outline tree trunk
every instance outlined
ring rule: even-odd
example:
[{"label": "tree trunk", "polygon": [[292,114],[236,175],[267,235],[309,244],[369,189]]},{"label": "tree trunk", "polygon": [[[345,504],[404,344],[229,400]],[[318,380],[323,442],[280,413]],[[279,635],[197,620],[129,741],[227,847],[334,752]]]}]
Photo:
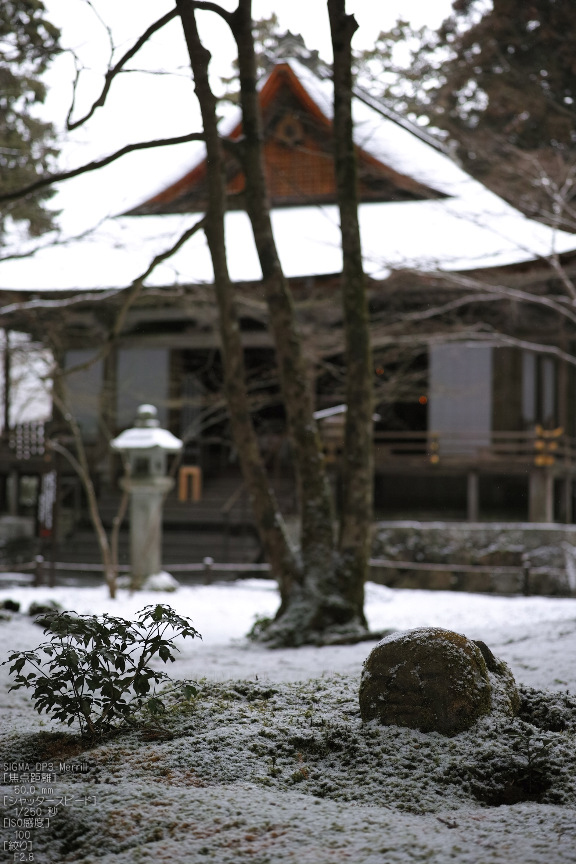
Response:
[{"label": "tree trunk", "polygon": [[117,562],[113,558],[107,536],[99,512],[96,493],[90,476],[83,443],[79,430],[70,422],[78,452],[78,459],[65,447],[53,440],[48,443],[52,450],[59,453],[65,457],[81,479],[87,498],[90,517],[98,541],[105,581],[109,591],[110,598],[115,600],[117,589],[117,577],[118,573]]},{"label": "tree trunk", "polygon": [[10,423],[11,391],[11,357],[10,330],[5,326],[3,333],[4,333],[3,360],[3,404],[2,408],[3,418],[3,434],[8,442],[9,437]]},{"label": "tree trunk", "polygon": [[[115,599],[117,591],[118,562],[113,560],[107,535],[99,512],[97,496],[90,473],[90,468],[80,428],[75,418],[68,407],[69,403],[64,382],[64,375],[61,363],[56,363],[53,372],[53,378],[52,401],[62,421],[66,423],[70,430],[75,444],[77,456],[73,455],[69,450],[54,439],[48,443],[51,448],[65,457],[80,479],[86,495],[90,517],[96,536],[99,548],[105,580],[111,599]],[[54,357],[57,358],[59,352],[53,350]]]},{"label": "tree trunk", "polygon": [[334,59],[333,71],[334,89],[334,156],[341,225],[343,260],[342,293],[346,350],[346,398],[347,408],[342,473],[342,493],[339,540],[339,586],[342,594],[363,619],[364,585],[367,576],[370,551],[373,490],[373,431],[372,356],[370,338],[370,323],[359,231],[356,157],[353,136],[352,104],[351,39],[358,26],[353,16],[345,14],[345,0],[328,0],[328,4]]},{"label": "tree trunk", "polygon": [[200,42],[193,5],[185,0],[177,0],[177,7],[182,23],[203,120],[207,154],[209,197],[209,206],[205,221],[205,231],[213,264],[215,289],[219,313],[219,323],[225,382],[225,390],[233,436],[238,452],[244,479],[248,489],[259,535],[273,575],[278,581],[281,597],[281,610],[287,605],[296,585],[301,581],[301,573],[296,557],[289,544],[274,494],[270,486],[250,414],[240,330],[227,263],[224,226],[226,195],[221,144],[217,128],[216,103],[208,78],[209,53]]},{"label": "tree trunk", "polygon": [[[226,379],[226,392],[235,439],[263,541],[274,574],[279,577],[282,602],[275,620],[262,636],[275,645],[295,645],[366,634],[362,606],[362,586],[351,591],[346,569],[340,566],[334,535],[334,516],[321,441],[314,417],[314,397],[295,319],[293,301],[279,259],[273,235],[265,175],[250,0],[240,0],[235,13],[229,13],[212,3],[177,0],[177,7],[182,20],[203,118],[207,155],[210,206],[205,228],[214,268]],[[278,537],[268,532],[279,527],[274,501],[262,492],[267,484],[248,410],[238,322],[233,304],[224,243],[225,185],[221,148],[216,125],[215,100],[206,77],[209,54],[199,41],[194,8],[212,9],[228,21],[237,43],[244,137],[235,147],[246,179],[245,197],[261,268],[287,421],[296,470],[301,515],[301,567],[295,567]],[[276,565],[270,554],[276,553]]]},{"label": "tree trunk", "polygon": [[324,465],[322,446],[314,416],[314,400],[300,338],[296,325],[292,297],[280,263],[272,228],[263,157],[262,130],[257,87],[257,69],[251,13],[251,0],[240,0],[232,21],[232,29],[237,43],[243,135],[241,145],[241,160],[246,180],[245,196],[247,213],[250,219],[263,276],[263,281],[269,312],[270,326],[273,334],[289,434],[293,448],[301,508],[302,530],[301,543],[304,568],[307,573],[318,570],[319,577],[332,569],[333,529],[332,501]]},{"label": "tree trunk", "polygon": [[240,0],[237,10],[231,17],[231,25],[237,43],[243,130],[240,154],[246,181],[245,193],[247,213],[250,219],[263,276],[263,283],[269,311],[269,321],[275,344],[281,386],[290,439],[292,444],[297,478],[301,520],[301,546],[304,580],[299,591],[295,591],[287,608],[281,612],[268,635],[286,644],[314,641],[332,630],[355,629],[364,618],[358,615],[357,607],[341,592],[338,580],[338,565],[333,531],[334,515],[321,441],[314,417],[314,397],[295,320],[293,300],[279,259],[273,234],[264,168],[261,121],[257,87],[257,70],[251,16],[251,0]]}]

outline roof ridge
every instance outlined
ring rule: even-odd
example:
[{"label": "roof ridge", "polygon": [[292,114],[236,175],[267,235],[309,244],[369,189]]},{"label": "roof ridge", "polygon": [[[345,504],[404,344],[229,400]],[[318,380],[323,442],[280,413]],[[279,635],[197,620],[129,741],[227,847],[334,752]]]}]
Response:
[{"label": "roof ridge", "polygon": [[382,98],[377,97],[365,90],[359,85],[353,85],[353,95],[369,107],[377,111],[385,117],[398,125],[438,151],[455,161],[450,147],[428,132],[386,104]]},{"label": "roof ridge", "polygon": [[[451,147],[404,116],[386,103],[382,97],[378,97],[368,91],[361,85],[355,83],[353,87],[353,96],[384,117],[410,133],[452,160],[456,164],[461,167],[455,158]],[[298,63],[305,67],[307,71],[317,78],[319,82],[332,81],[332,67],[324,61],[316,57],[313,62],[307,62],[302,56],[282,56],[275,59],[275,66],[286,62],[289,66],[291,61]]]}]

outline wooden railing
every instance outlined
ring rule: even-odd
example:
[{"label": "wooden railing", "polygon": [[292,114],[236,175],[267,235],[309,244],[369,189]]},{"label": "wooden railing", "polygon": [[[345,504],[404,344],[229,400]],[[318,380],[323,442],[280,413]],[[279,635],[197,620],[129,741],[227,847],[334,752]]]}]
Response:
[{"label": "wooden railing", "polygon": [[[433,465],[445,462],[449,464],[475,462],[484,464],[504,462],[511,466],[532,464],[544,466],[562,463],[576,466],[576,439],[565,435],[562,429],[545,430],[538,426],[529,431],[491,432],[375,431],[374,438],[376,462],[381,464],[401,460]],[[45,454],[45,424],[39,420],[15,425],[2,438],[12,457],[20,462]],[[343,425],[322,423],[320,429],[329,461],[337,459],[343,447]]]},{"label": "wooden railing", "polygon": [[[562,430],[545,430],[539,428],[529,431],[507,432],[473,432],[469,433],[422,431],[376,431],[374,435],[376,464],[411,462],[422,465],[476,463],[487,466],[491,464],[502,463],[511,467],[523,465],[549,466],[561,464],[576,465],[576,439],[564,435]],[[343,441],[341,429],[325,426],[322,430],[322,435],[327,451],[333,460],[341,452]]]}]

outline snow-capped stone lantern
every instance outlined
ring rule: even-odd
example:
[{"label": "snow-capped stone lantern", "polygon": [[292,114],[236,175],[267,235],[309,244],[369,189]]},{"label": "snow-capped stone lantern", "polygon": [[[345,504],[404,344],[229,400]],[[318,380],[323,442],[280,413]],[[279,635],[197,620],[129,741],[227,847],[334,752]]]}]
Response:
[{"label": "snow-capped stone lantern", "polygon": [[112,449],[126,455],[126,474],[119,485],[130,494],[130,528],[131,588],[140,588],[146,581],[163,574],[161,562],[162,508],[164,496],[173,488],[174,480],[166,475],[168,454],[179,452],[184,443],[167,430],[160,427],[156,407],[147,404],[139,406],[134,427],[124,431],[110,443]]}]

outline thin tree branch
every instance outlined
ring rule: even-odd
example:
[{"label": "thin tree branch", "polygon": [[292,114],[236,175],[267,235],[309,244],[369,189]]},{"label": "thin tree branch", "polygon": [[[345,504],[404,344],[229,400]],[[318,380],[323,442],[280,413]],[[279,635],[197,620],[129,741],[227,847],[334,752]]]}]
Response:
[{"label": "thin tree branch", "polygon": [[[563,306],[551,298],[538,295],[501,285],[489,285],[469,278],[451,275],[450,281],[467,288],[473,289],[474,293],[465,295],[449,302],[420,311],[402,314],[397,323],[408,321],[420,321],[439,316],[469,304],[502,300],[511,300],[543,306],[576,324],[576,313],[572,310]],[[437,274],[445,279],[447,274]]]},{"label": "thin tree branch", "polygon": [[[493,285],[487,284],[479,280],[475,280],[463,275],[454,275],[449,276],[449,281],[462,286],[474,288],[482,292],[494,294],[498,294],[505,297],[523,302],[536,303],[534,304],[545,306],[576,323],[576,316],[573,311],[567,309],[558,301],[547,296],[535,294],[501,284]],[[557,268],[551,264],[554,273],[557,273]],[[445,280],[448,274],[443,274]]]},{"label": "thin tree branch", "polygon": [[23,197],[45,187],[101,168],[132,152],[166,146],[175,145],[192,141],[204,141],[204,133],[191,133],[187,135],[130,144],[101,159],[93,161],[70,171],[58,173],[41,178],[30,185],[14,191],[0,195],[0,201],[7,201]]},{"label": "thin tree branch", "polygon": [[86,493],[91,520],[98,540],[105,576],[111,599],[114,599],[116,592],[116,574],[110,554],[110,547],[107,535],[103,526],[95,490],[90,473],[85,447],[77,420],[69,411],[65,400],[58,395],[55,387],[52,397],[70,428],[77,450],[77,458],[68,449],[53,439],[47,441],[48,447],[64,456],[69,462],[80,478]]},{"label": "thin tree branch", "polygon": [[110,63],[112,58],[115,48],[112,30],[110,26],[100,14],[98,10],[96,9],[92,0],[83,0],[89,7],[106,32],[108,39],[110,50]]},{"label": "thin tree branch", "polygon": [[571,280],[566,273],[560,262],[558,254],[550,256],[549,262],[555,274],[565,288],[567,293],[572,301],[576,301],[576,288]]},{"label": "thin tree branch", "polygon": [[205,227],[205,217],[203,217],[181,235],[172,247],[155,256],[145,271],[138,277],[134,280],[128,290],[126,298],[117,316],[108,340],[109,343],[113,342],[121,332],[125,319],[129,309],[139,294],[147,277],[151,274],[156,267],[174,255],[192,236]]},{"label": "thin tree branch", "polygon": [[[64,374],[67,376],[87,369],[107,355],[121,331],[129,310],[141,291],[145,280],[157,266],[173,256],[195,233],[204,228],[204,217],[184,232],[170,248],[155,256],[144,272],[134,279],[128,287],[95,293],[80,294],[63,300],[46,301],[38,300],[12,304],[0,309],[0,315],[6,315],[10,313],[28,309],[57,308],[63,308],[74,304],[93,301],[106,300],[125,291],[126,296],[107,338],[98,352],[87,360],[66,369]],[[54,375],[53,369],[47,378]]]},{"label": "thin tree branch", "polygon": [[450,333],[443,331],[428,334],[384,335],[374,334],[373,339],[373,345],[375,349],[381,348],[417,345],[432,345],[466,341],[503,346],[511,346],[535,352],[552,356],[565,361],[572,366],[576,367],[576,357],[556,346],[522,339],[497,331],[483,332],[474,327],[470,327]]},{"label": "thin tree branch", "polygon": [[58,230],[55,237],[45,242],[39,242],[37,245],[22,252],[0,255],[0,263],[7,261],[21,260],[29,258],[46,249],[52,249],[58,247],[66,246],[84,239],[92,235],[109,217],[104,217],[95,224],[76,235],[64,236],[62,231]]},{"label": "thin tree branch", "polygon": [[56,300],[44,300],[38,299],[17,303],[13,303],[0,308],[0,316],[9,315],[14,312],[33,310],[66,308],[79,303],[102,301],[109,299],[124,290],[123,288],[116,288],[98,293],[91,292],[72,296],[64,299]]},{"label": "thin tree branch", "polygon": [[496,332],[494,339],[499,344],[512,346],[530,351],[553,356],[568,363],[570,365],[576,367],[576,357],[556,346],[540,343],[535,343],[528,340],[517,338],[504,333]]},{"label": "thin tree branch", "polygon": [[124,66],[140,49],[150,38],[154,34],[173,19],[177,14],[177,10],[173,9],[150,26],[138,39],[134,44],[122,57],[114,67],[108,69],[105,76],[105,83],[101,93],[92,105],[88,112],[77,121],[71,121],[71,116],[74,110],[75,100],[73,100],[67,116],[66,125],[68,130],[74,130],[88,121],[99,107],[103,107],[114,78],[121,72]]},{"label": "thin tree branch", "polygon": [[[65,447],[58,442],[50,438],[47,442],[47,448],[56,452],[64,456],[74,470],[82,480],[84,482],[85,477],[82,466],[77,458]],[[66,418],[67,420],[69,415],[68,414]]]}]

